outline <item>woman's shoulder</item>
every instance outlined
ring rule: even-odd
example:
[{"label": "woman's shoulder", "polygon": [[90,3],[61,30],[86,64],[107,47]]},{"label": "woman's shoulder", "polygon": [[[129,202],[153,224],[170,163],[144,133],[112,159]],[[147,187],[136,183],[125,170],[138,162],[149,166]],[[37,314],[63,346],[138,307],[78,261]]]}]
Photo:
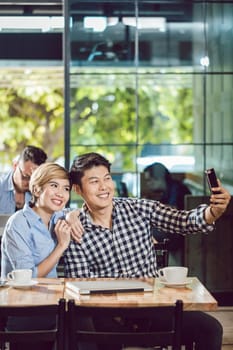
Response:
[{"label": "woman's shoulder", "polygon": [[30,223],[32,223],[32,221],[29,214],[30,210],[25,211],[24,209],[20,209],[10,216],[6,225],[7,229],[21,228],[19,229],[23,231],[26,230],[24,229],[30,226]]}]

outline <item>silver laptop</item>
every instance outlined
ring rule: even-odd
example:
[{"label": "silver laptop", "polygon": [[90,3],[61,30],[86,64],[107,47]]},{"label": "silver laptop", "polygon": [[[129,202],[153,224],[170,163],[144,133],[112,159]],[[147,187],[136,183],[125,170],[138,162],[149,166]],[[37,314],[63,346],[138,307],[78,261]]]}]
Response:
[{"label": "silver laptop", "polygon": [[153,291],[153,286],[146,282],[140,280],[134,279],[120,279],[114,280],[108,279],[110,280],[98,280],[78,281],[74,281],[66,282],[66,287],[73,292],[81,294],[104,293],[109,293],[130,292],[149,292]]}]

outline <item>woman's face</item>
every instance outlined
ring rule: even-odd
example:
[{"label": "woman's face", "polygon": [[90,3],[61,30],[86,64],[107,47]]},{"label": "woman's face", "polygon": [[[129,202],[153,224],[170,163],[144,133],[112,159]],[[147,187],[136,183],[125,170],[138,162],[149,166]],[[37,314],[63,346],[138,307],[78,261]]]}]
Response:
[{"label": "woman's face", "polygon": [[39,207],[45,209],[46,211],[53,212],[58,211],[64,208],[70,196],[70,184],[68,180],[64,179],[53,179],[44,185],[42,189],[38,192],[37,196],[36,207]]}]

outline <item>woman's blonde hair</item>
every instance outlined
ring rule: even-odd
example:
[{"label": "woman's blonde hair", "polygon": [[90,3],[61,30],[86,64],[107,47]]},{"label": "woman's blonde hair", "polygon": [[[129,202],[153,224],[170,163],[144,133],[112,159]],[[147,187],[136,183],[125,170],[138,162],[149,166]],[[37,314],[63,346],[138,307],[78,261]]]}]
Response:
[{"label": "woman's blonde hair", "polygon": [[37,197],[39,196],[34,194],[38,194],[39,191],[43,189],[43,186],[53,179],[64,179],[69,181],[69,184],[71,188],[71,183],[69,173],[66,169],[58,164],[54,163],[52,163],[46,162],[48,163],[41,164],[38,168],[33,171],[29,184],[29,189],[32,195],[31,204],[32,205],[34,205]]}]

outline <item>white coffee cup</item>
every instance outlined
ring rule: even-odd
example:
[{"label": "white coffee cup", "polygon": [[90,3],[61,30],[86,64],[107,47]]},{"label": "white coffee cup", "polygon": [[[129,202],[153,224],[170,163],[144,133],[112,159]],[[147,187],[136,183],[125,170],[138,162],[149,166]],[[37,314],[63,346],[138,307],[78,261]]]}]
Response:
[{"label": "white coffee cup", "polygon": [[17,269],[12,271],[7,274],[7,279],[10,281],[12,281],[17,284],[28,284],[31,282],[32,274],[32,270],[30,269]]},{"label": "white coffee cup", "polygon": [[171,284],[180,284],[185,283],[187,279],[188,269],[187,267],[177,266],[171,266],[160,269],[158,272],[160,280]]}]

